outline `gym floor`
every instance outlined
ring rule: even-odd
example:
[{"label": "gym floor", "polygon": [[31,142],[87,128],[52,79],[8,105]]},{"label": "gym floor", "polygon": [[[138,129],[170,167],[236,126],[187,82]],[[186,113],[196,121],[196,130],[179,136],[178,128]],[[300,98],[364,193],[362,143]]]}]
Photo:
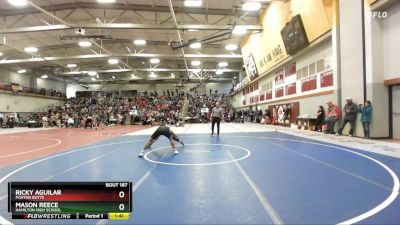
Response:
[{"label": "gym floor", "polygon": [[[184,127],[172,128],[186,145],[178,145],[179,155],[173,156],[168,140],[162,136],[143,159],[136,157],[156,127],[137,126],[108,128],[102,130],[60,129],[13,133],[0,135],[1,148],[0,163],[0,224],[271,224],[398,224],[400,220],[399,178],[400,172],[400,144],[341,136],[337,137],[313,132],[273,127],[256,124],[239,124],[221,123],[221,136],[210,136],[210,124],[189,124]],[[133,211],[128,221],[96,220],[12,220],[7,210],[7,184],[12,181],[133,181]]]}]

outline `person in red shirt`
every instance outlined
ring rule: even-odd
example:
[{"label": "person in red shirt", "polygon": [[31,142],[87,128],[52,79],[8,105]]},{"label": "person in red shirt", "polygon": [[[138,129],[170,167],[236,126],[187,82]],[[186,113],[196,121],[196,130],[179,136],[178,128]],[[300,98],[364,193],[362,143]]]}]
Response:
[{"label": "person in red shirt", "polygon": [[331,101],[329,101],[327,102],[328,108],[328,112],[327,112],[325,120],[327,127],[326,133],[332,134],[336,134],[334,130],[336,122],[340,119],[341,115],[341,111],[340,108]]}]

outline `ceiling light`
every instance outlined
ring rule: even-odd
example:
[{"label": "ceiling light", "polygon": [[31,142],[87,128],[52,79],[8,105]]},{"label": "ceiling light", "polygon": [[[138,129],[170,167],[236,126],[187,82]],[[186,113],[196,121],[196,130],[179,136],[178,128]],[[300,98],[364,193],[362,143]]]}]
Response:
[{"label": "ceiling light", "polygon": [[27,1],[25,0],[8,0],[9,3],[14,6],[23,6],[27,5]]},{"label": "ceiling light", "polygon": [[222,70],[218,70],[217,69],[216,74],[219,75],[223,74],[224,71]]},{"label": "ceiling light", "polygon": [[191,44],[190,43],[190,48],[197,49],[201,48],[202,44],[198,42],[196,42]]},{"label": "ceiling light", "polygon": [[134,40],[134,44],[137,45],[146,45],[147,41],[146,43],[146,40],[140,39],[136,39],[138,40]]},{"label": "ceiling light", "polygon": [[34,47],[28,47],[24,48],[24,51],[29,53],[33,53],[38,51],[38,48]]},{"label": "ceiling light", "polygon": [[74,68],[78,66],[75,64],[67,64],[68,69],[69,68]]},{"label": "ceiling light", "polygon": [[161,61],[157,58],[151,58],[150,61],[150,63],[155,64],[157,64]]},{"label": "ceiling light", "polygon": [[102,3],[113,3],[116,1],[114,0],[97,0],[97,2]]},{"label": "ceiling light", "polygon": [[243,3],[242,8],[243,10],[248,11],[257,11],[261,8],[261,4],[258,2],[245,2],[247,3]]},{"label": "ceiling light", "polygon": [[158,76],[153,72],[151,72],[149,76],[150,78],[154,78]]},{"label": "ceiling light", "polygon": [[93,44],[91,42],[87,41],[81,41],[77,44],[79,44],[79,46],[84,47],[89,47]]},{"label": "ceiling light", "polygon": [[228,62],[219,62],[218,65],[218,67],[227,67],[228,66]]},{"label": "ceiling light", "polygon": [[98,18],[97,18],[95,19],[97,23],[102,24],[104,23]]},{"label": "ceiling light", "polygon": [[227,50],[233,51],[237,49],[239,47],[235,44],[227,44],[225,47],[226,51]]},{"label": "ceiling light", "polygon": [[17,73],[22,74],[22,73],[26,73],[26,69],[21,69],[17,71]]},{"label": "ceiling light", "polygon": [[92,77],[91,79],[92,81],[96,81],[96,78]]},{"label": "ceiling light", "polygon": [[234,79],[238,78],[236,77],[235,75]]},{"label": "ceiling light", "polygon": [[90,76],[96,76],[97,74],[97,72],[95,71],[89,71],[88,74]]},{"label": "ceiling light", "polygon": [[114,76],[111,77],[114,79],[116,79],[116,77]]},{"label": "ceiling light", "polygon": [[191,28],[187,30],[190,32],[197,32],[199,30]]},{"label": "ceiling light", "polygon": [[202,0],[185,0],[184,4],[186,5],[184,6],[191,7],[200,7],[202,4]]},{"label": "ceiling light", "polygon": [[4,53],[0,52],[0,56],[4,55],[2,54]]},{"label": "ceiling light", "polygon": [[241,35],[247,33],[247,29],[243,28],[244,27],[235,26],[232,32],[232,34],[239,35]]},{"label": "ceiling light", "polygon": [[43,79],[47,79],[48,77],[48,75],[42,75],[41,78]]},{"label": "ceiling light", "polygon": [[201,64],[201,62],[199,61],[192,61],[191,64],[193,66],[200,66]]},{"label": "ceiling light", "polygon": [[175,74],[173,73],[171,73],[171,77],[174,78],[175,78]]},{"label": "ceiling light", "polygon": [[119,63],[119,60],[115,58],[111,58],[113,59],[109,59],[108,62],[109,64],[114,65]]}]

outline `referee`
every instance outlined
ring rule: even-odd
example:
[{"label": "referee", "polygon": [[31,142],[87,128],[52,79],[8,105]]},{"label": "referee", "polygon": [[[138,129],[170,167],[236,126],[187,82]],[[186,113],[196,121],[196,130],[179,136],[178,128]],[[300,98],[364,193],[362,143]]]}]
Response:
[{"label": "referee", "polygon": [[220,123],[223,112],[223,110],[220,106],[220,104],[221,103],[217,102],[215,107],[213,108],[211,112],[212,122],[212,131],[211,135],[214,135],[214,130],[215,122],[217,125],[217,134],[219,137],[220,129]]},{"label": "referee", "polygon": [[179,154],[179,151],[176,150],[176,146],[174,141],[176,141],[184,145],[184,144],[172,130],[168,127],[163,124],[157,128],[157,129],[151,136],[149,141],[145,144],[144,149],[139,153],[138,157],[143,157],[145,153],[146,150],[150,148],[153,143],[157,141],[160,136],[164,136],[169,139],[175,155]]}]

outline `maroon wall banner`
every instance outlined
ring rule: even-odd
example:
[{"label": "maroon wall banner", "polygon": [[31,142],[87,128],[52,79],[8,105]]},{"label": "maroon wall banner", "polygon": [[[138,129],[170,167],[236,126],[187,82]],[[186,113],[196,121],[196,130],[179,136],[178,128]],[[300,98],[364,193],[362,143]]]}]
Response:
[{"label": "maroon wall banner", "polygon": [[291,95],[296,94],[296,83],[291,83],[293,84],[286,85],[286,95]]},{"label": "maroon wall banner", "polygon": [[261,94],[259,97],[260,101],[264,101],[265,99],[265,94]]},{"label": "maroon wall banner", "polygon": [[278,85],[284,82],[284,74],[283,70],[281,71],[279,71],[276,75],[275,80],[275,84]]},{"label": "maroon wall banner", "polygon": [[317,77],[318,76],[315,75],[311,76],[302,80],[302,92],[306,92],[308,91],[315,90],[317,87]]},{"label": "maroon wall banner", "polygon": [[282,87],[278,88],[276,88],[275,91],[275,96],[276,98],[284,96],[284,88]]},{"label": "maroon wall banner", "polygon": [[333,72],[331,71],[329,72],[328,72],[321,74],[320,85],[321,83],[321,88],[326,87],[333,86]]},{"label": "maroon wall banner", "polygon": [[266,93],[266,99],[268,100],[272,99],[272,90],[268,91]]}]

